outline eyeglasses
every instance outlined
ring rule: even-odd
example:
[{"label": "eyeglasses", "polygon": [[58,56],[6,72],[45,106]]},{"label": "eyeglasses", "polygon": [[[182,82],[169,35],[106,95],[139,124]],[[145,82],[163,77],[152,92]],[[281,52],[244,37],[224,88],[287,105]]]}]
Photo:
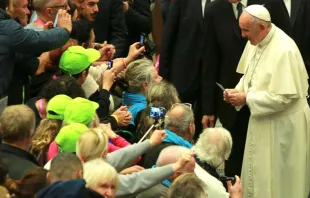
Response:
[{"label": "eyeglasses", "polygon": [[68,5],[66,2],[64,5],[58,6],[52,6],[48,8],[57,8],[62,9],[60,8],[66,9]]},{"label": "eyeglasses", "polygon": [[191,110],[192,108],[192,104],[188,103],[174,103],[171,108],[172,109],[176,107],[177,106],[186,106],[190,108]]}]

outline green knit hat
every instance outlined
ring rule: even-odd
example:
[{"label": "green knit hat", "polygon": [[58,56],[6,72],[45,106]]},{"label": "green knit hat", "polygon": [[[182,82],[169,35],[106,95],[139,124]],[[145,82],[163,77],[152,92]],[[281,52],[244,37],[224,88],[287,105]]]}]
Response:
[{"label": "green knit hat", "polygon": [[94,118],[96,114],[96,109],[100,106],[95,102],[93,102],[87,99],[78,97],[74,99],[68,104],[64,114],[64,119],[67,124],[76,123],[80,123],[86,125],[88,125]]},{"label": "green knit hat", "polygon": [[76,152],[76,144],[80,135],[84,132],[88,130],[88,127],[83,124],[77,123],[73,123],[71,124],[66,126],[62,128],[61,129],[55,139],[56,142],[59,148],[60,152],[72,152],[70,153]]},{"label": "green knit hat", "polygon": [[89,48],[90,49],[86,49],[80,46],[71,46],[62,54],[59,65],[59,68],[69,75],[73,75],[78,74],[82,72],[88,68],[91,64],[92,63],[98,60],[101,56],[100,52],[97,50]]},{"label": "green knit hat", "polygon": [[66,108],[70,101],[72,101],[72,98],[66,95],[65,95],[62,94],[54,96],[52,99],[50,99],[47,105],[46,111],[47,113],[47,118],[57,120],[63,120],[64,118],[64,113]]}]

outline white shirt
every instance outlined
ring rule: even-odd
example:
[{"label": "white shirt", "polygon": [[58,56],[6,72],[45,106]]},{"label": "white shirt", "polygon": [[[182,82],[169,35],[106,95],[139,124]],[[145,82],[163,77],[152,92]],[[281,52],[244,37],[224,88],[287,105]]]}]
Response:
[{"label": "white shirt", "polygon": [[[237,6],[239,2],[235,3],[232,3],[233,12],[234,12],[236,18],[237,20],[238,14]],[[241,0],[240,2],[243,6],[243,11],[247,6],[248,0]]]},{"label": "white shirt", "polygon": [[207,192],[208,196],[208,198],[229,198],[229,193],[227,193],[221,181],[220,181],[211,175],[200,166],[196,163],[195,169],[194,171],[198,178],[202,180],[206,185],[206,187],[205,191]]},{"label": "white shirt", "polygon": [[[202,8],[202,14],[204,18],[204,13],[207,0],[201,0]],[[211,0],[212,3],[214,0]]]},{"label": "white shirt", "polygon": [[291,16],[291,1],[293,0],[283,0],[288,11],[290,18]]}]

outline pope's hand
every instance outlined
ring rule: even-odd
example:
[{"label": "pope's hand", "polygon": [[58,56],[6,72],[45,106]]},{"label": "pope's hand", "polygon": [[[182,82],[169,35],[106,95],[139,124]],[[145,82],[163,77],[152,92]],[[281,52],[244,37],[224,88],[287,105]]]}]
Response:
[{"label": "pope's hand", "polygon": [[223,97],[225,102],[230,103],[231,103],[229,100],[229,95],[232,94],[240,92],[239,91],[235,89],[225,89],[225,91],[223,91]]},{"label": "pope's hand", "polygon": [[243,92],[239,92],[235,93],[228,93],[228,96],[227,96],[230,103],[234,106],[239,106],[244,105],[246,104],[246,100],[247,94]]}]

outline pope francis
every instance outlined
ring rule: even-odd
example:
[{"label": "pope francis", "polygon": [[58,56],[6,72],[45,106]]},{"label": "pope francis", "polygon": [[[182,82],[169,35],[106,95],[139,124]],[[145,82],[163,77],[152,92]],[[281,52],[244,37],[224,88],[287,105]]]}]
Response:
[{"label": "pope francis", "polygon": [[239,111],[244,105],[248,105],[251,115],[249,123],[241,177],[242,178],[243,192],[244,197],[263,198],[304,198],[308,196],[310,184],[309,179],[310,175],[309,168],[310,118],[310,111],[307,102],[308,76],[300,53],[294,41],[281,30],[271,23],[271,18],[267,9],[260,5],[252,5],[247,7],[241,16],[239,22],[243,37],[247,37],[249,41],[246,46],[236,71],[244,75],[241,79],[235,89],[226,89],[223,94],[225,101],[231,103]]}]

